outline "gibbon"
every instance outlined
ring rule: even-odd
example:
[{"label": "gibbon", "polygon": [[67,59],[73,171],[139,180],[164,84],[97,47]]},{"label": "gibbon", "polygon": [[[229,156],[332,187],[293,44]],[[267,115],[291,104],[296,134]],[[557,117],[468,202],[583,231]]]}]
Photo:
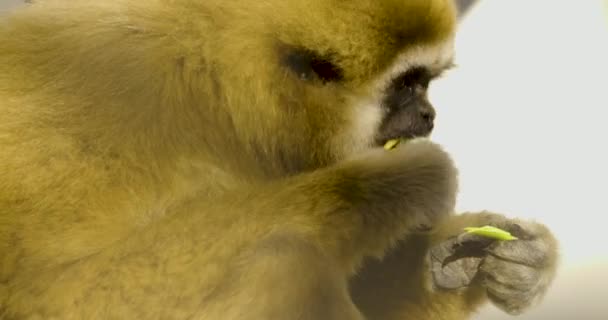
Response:
[{"label": "gibbon", "polygon": [[[40,0],[10,13],[0,21],[0,319],[209,319],[389,320],[466,319],[487,300],[513,315],[524,311],[543,296],[555,274],[558,243],[544,225],[488,212],[453,214],[457,188],[457,172],[447,152],[428,139],[436,113],[425,95],[429,83],[452,64],[456,13],[452,1],[443,0],[264,0]],[[488,241],[463,234],[463,227],[489,225],[505,228],[520,239],[515,241]],[[389,152],[381,145],[393,138],[410,139]]]}]

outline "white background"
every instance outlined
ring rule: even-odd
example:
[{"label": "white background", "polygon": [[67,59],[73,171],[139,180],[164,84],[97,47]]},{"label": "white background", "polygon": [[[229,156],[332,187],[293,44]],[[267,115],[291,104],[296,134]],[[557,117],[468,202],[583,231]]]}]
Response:
[{"label": "white background", "polygon": [[[432,86],[431,97],[438,111],[437,127],[433,138],[444,145],[453,155],[461,172],[460,210],[490,209],[546,223],[560,240],[562,249],[562,265],[556,282],[543,304],[519,319],[608,319],[608,223],[608,43],[608,19],[601,0],[566,1],[562,0],[481,0],[464,19],[460,27],[456,47],[458,67]],[[489,306],[481,312],[477,319],[513,319]]]},{"label": "white background", "polygon": [[[518,319],[579,319],[583,320],[608,319],[608,236],[606,218],[608,214],[608,42],[608,20],[600,0],[481,0],[462,22],[457,40],[457,68],[433,85],[432,98],[438,111],[438,121],[434,139],[443,144],[453,154],[461,173],[460,211],[489,209],[541,221],[551,227],[561,242],[563,258],[558,279],[542,305]],[[488,306],[479,314],[478,319],[500,320],[512,318]],[[0,10],[12,7],[19,0],[0,0]]]}]

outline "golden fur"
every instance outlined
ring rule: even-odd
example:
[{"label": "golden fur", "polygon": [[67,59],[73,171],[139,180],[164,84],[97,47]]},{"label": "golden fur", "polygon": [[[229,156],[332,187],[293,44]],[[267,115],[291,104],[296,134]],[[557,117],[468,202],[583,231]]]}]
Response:
[{"label": "golden fur", "polygon": [[[368,144],[375,123],[367,124],[362,134],[358,129],[360,109],[379,96],[378,86],[402,58],[419,51],[444,57],[424,62],[438,71],[450,62],[436,48],[449,47],[454,31],[454,8],[449,0],[262,1],[192,0],[46,0],[18,10],[0,22],[0,264],[0,319],[463,319],[485,299],[483,284],[464,291],[440,292],[429,287],[424,265],[428,247],[460,232],[460,226],[485,224],[492,215],[450,216],[456,193],[456,173],[448,156],[437,145],[421,139],[389,153]],[[286,52],[303,46],[331,56],[345,71],[341,83],[304,82],[279,63]],[[375,267],[399,269],[378,279],[360,276],[375,273],[364,263],[366,257],[382,257],[391,248],[405,257]],[[431,234],[410,233],[418,225],[444,225]],[[553,278],[554,258],[541,268],[547,279]],[[540,237],[552,245],[546,251],[553,257],[556,248],[547,230]],[[389,283],[403,285],[392,291]]]}]

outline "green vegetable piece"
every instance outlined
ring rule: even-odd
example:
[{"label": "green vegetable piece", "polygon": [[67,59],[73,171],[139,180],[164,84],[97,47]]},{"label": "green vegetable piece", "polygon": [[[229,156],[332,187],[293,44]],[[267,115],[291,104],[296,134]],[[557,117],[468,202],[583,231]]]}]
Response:
[{"label": "green vegetable piece", "polygon": [[481,227],[468,227],[463,229],[469,233],[481,236],[495,239],[499,240],[508,241],[517,240],[518,238],[513,236],[508,232],[504,230],[491,226],[485,226]]},{"label": "green vegetable piece", "polygon": [[399,144],[406,141],[406,139],[391,139],[385,143],[384,148],[386,150],[391,150],[393,149]]},{"label": "green vegetable piece", "polygon": [[394,139],[387,141],[384,146],[384,149],[387,150],[391,150],[393,149],[399,144],[400,140],[398,139]]}]

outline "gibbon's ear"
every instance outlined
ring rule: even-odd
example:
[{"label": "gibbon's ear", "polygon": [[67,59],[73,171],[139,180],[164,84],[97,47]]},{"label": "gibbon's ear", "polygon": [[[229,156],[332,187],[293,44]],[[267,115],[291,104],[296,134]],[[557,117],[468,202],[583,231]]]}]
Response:
[{"label": "gibbon's ear", "polygon": [[456,0],[456,4],[458,9],[458,14],[459,20],[462,20],[464,17],[469,11],[478,1],[479,0]]}]

